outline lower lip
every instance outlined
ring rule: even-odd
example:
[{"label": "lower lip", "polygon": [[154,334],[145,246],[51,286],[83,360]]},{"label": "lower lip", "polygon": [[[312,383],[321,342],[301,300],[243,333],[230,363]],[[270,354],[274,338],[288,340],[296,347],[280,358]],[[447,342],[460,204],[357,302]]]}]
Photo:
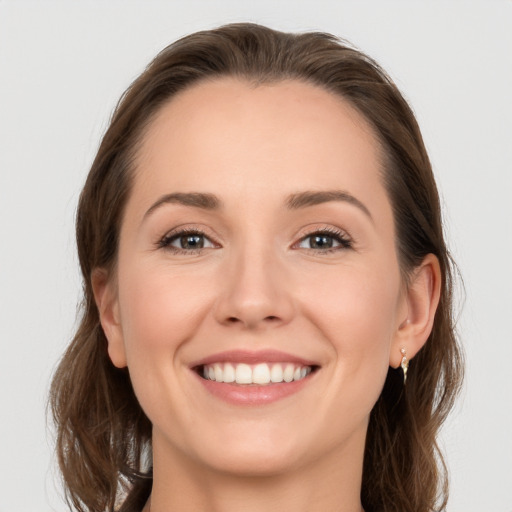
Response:
[{"label": "lower lip", "polygon": [[211,380],[207,380],[196,374],[202,384],[210,393],[224,401],[236,405],[263,405],[275,402],[298,392],[309,383],[313,374],[310,374],[302,379],[297,381],[277,383],[273,383],[266,385],[241,385],[226,383],[222,383]]}]

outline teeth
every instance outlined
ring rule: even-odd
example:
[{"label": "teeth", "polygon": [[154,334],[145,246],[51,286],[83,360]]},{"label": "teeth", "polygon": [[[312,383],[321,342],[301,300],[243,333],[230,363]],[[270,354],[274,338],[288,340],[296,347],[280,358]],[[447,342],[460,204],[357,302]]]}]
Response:
[{"label": "teeth", "polygon": [[223,377],[223,372],[222,368],[220,364],[214,364],[214,376],[216,381],[222,381]]},{"label": "teeth", "polygon": [[293,381],[294,373],[294,365],[290,364],[287,364],[285,368],[283,374],[283,379],[285,382],[289,382]]},{"label": "teeth", "polygon": [[236,383],[239,384],[252,384],[252,370],[250,366],[246,364],[238,364],[235,369]]},{"label": "teeth", "polygon": [[312,371],[311,367],[288,363],[260,363],[255,365],[226,363],[216,363],[211,365],[205,365],[203,368],[203,377],[208,380],[227,383],[266,385],[272,383],[277,383],[297,381],[303,379]]},{"label": "teeth", "polygon": [[284,382],[283,381],[283,370],[281,365],[279,364],[274,364],[270,372],[270,378],[271,382],[276,383]]},{"label": "teeth", "polygon": [[230,383],[235,382],[236,377],[235,373],[235,369],[232,364],[228,363],[227,362],[224,366],[223,373],[223,377],[218,381],[221,382]]},{"label": "teeth", "polygon": [[270,381],[270,370],[267,364],[263,363],[255,366],[252,371],[252,382],[256,384],[268,384]]}]

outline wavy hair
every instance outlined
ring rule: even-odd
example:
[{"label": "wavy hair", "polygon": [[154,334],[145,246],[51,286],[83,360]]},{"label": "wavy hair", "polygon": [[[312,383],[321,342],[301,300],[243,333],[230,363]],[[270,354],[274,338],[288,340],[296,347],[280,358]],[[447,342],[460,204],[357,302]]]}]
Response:
[{"label": "wavy hair", "polygon": [[162,50],[122,96],[113,114],[81,194],[76,219],[76,235],[83,282],[83,300],[79,326],[53,377],[49,402],[56,427],[56,447],[69,505],[80,512],[141,510],[151,490],[151,465],[144,458],[151,455],[151,425],[134,395],[127,370],[115,368],[108,357],[106,340],[92,292],[91,274],[98,266],[114,272],[122,214],[131,188],[136,151],[146,128],[163,104],[179,92],[201,81],[230,75],[257,85],[292,79],[313,84],[347,100],[371,125],[384,153],[382,176],[393,210],[400,270],[405,279],[429,252],[438,258],[442,274],[441,297],[430,338],[411,363],[406,389],[396,385],[397,371],[390,369],[382,394],[371,412],[365,449],[361,499],[366,512],[428,512],[446,509],[448,490],[446,469],[436,441],[438,431],[454,401],[462,380],[462,356],[455,334],[452,304],[454,266],[444,241],[439,198],[429,159],[413,112],[391,79],[374,60],[344,41],[325,33],[285,33],[254,24],[234,24],[186,36]]}]

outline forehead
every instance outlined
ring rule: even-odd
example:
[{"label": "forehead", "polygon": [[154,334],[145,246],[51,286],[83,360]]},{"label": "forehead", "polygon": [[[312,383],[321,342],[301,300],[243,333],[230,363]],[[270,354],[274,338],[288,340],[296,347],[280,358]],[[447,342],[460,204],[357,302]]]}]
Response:
[{"label": "forehead", "polygon": [[299,188],[317,189],[330,188],[346,189],[356,195],[376,194],[382,197],[380,146],[369,123],[346,100],[315,85],[291,80],[273,84],[254,86],[247,82],[232,78],[224,78],[197,84],[180,93],[164,105],[155,116],[144,135],[136,163],[136,187],[159,189],[168,193],[175,191],[202,191],[235,197],[256,196],[260,190],[268,196],[294,192]]}]

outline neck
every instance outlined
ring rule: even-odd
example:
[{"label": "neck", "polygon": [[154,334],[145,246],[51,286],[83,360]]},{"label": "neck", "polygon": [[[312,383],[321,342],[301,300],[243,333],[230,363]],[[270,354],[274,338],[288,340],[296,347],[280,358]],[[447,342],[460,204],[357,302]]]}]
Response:
[{"label": "neck", "polygon": [[299,466],[285,472],[262,475],[241,475],[219,470],[199,464],[193,459],[176,450],[170,449],[154,435],[153,443],[154,453],[153,468],[154,474],[152,495],[150,501],[144,512],[164,512],[170,510],[174,512],[197,511],[207,510],[211,512],[259,512],[263,510],[294,510],[294,512],[362,512],[360,499],[364,439],[355,446],[343,447],[322,457],[316,462],[303,467]]}]

